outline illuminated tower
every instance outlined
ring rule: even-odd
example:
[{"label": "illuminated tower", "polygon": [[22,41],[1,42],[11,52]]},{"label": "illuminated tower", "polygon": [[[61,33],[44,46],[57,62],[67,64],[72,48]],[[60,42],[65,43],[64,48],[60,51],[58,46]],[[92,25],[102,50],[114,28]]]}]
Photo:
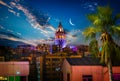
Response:
[{"label": "illuminated tower", "polygon": [[58,46],[60,50],[61,52],[62,50],[62,48],[66,47],[66,38],[65,31],[64,31],[61,23],[60,21],[57,31],[55,33],[55,45],[59,45]]}]

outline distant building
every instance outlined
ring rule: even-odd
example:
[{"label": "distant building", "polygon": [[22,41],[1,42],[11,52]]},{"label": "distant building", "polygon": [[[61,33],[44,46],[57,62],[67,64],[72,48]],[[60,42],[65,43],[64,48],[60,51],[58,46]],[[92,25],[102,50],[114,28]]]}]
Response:
[{"label": "distant building", "polygon": [[29,69],[29,62],[0,62],[0,81],[28,81]]},{"label": "distant building", "polygon": [[89,50],[89,46],[87,45],[78,45],[76,46],[81,55],[81,56],[85,56],[90,55]]},{"label": "distant building", "polygon": [[35,50],[35,46],[24,44],[20,45],[18,45],[16,49],[17,54],[28,54]]},{"label": "distant building", "polygon": [[52,45],[51,52],[53,54],[57,53],[59,51],[58,48],[59,48],[58,45]]},{"label": "distant building", "polygon": [[63,50],[64,47],[65,49],[66,45],[66,35],[61,23],[61,21],[58,26],[58,28],[55,33],[54,45],[53,43],[53,45],[47,44],[38,44],[36,48],[36,51],[40,52],[38,53],[42,53],[45,52],[43,53],[47,52],[51,54],[53,54]]},{"label": "distant building", "polygon": [[5,57],[4,56],[0,56],[0,62],[4,62],[5,61]]},{"label": "distant building", "polygon": [[[37,47],[37,51],[44,53],[40,56],[36,58],[37,69],[38,75],[38,81],[62,81],[62,77],[61,66],[63,62],[64,59],[67,58],[81,58],[80,54],[78,54],[78,49],[74,46],[70,47],[66,46],[66,35],[61,23],[60,22],[58,28],[55,33],[55,38],[54,43],[56,43],[52,45],[44,44],[39,44]],[[49,53],[51,54],[48,54]]]},{"label": "distant building", "polygon": [[[81,58],[66,58],[63,63],[62,67],[63,77],[63,81],[109,81],[109,75],[107,67],[101,65],[99,61],[99,59],[95,59],[94,57],[94,59],[90,57],[85,57]],[[120,81],[120,63],[119,66],[113,66],[113,73],[114,81]]]},{"label": "distant building", "polygon": [[46,55],[38,57],[37,58],[37,63],[36,61],[37,65],[38,73],[39,77],[38,77],[40,81],[62,81],[62,77],[61,66],[63,62],[64,59],[69,57],[70,58],[80,58],[81,56],[80,55],[72,56],[62,56],[59,54],[57,55]]},{"label": "distant building", "polygon": [[22,48],[34,50],[36,48],[34,46],[26,44],[22,44],[17,46],[18,48]]},{"label": "distant building", "polygon": [[48,44],[38,44],[36,47],[36,51],[41,53],[46,52],[50,52],[50,45]]}]

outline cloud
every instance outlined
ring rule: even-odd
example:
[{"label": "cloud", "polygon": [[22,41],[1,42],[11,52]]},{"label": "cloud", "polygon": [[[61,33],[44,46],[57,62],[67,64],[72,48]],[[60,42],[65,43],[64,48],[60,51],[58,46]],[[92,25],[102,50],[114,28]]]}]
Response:
[{"label": "cloud", "polygon": [[[23,42],[23,43],[32,45],[37,46],[37,44],[44,43],[50,43],[48,44],[53,43],[53,39],[49,37],[48,37],[45,39],[39,38],[41,39],[31,39],[33,40],[27,39],[27,40],[20,37],[21,35],[21,33],[17,32],[16,33],[14,32],[16,34],[13,34],[13,31],[8,29],[7,28],[7,32],[0,31],[0,39],[5,39],[18,42]],[[47,35],[47,34],[46,33],[46,35]],[[48,38],[48,39],[47,40],[47,38]]]},{"label": "cloud", "polygon": [[42,36],[46,36],[44,37],[48,38],[54,35],[54,33],[56,30],[53,26],[49,24],[49,20],[51,19],[50,15],[49,17],[48,14],[44,14],[43,12],[39,11],[39,12],[36,10],[32,8],[27,7],[27,8],[20,4],[18,3],[12,2],[10,3],[13,8],[16,8],[24,13],[27,19],[27,20],[34,29],[39,30],[40,30],[40,33],[44,35]]},{"label": "cloud", "polygon": [[[12,13],[17,16],[20,16],[18,15],[20,14],[13,10],[16,9],[19,11],[22,11],[26,17],[28,22],[29,22],[32,27],[37,30],[40,30],[41,34],[47,38],[45,39],[41,39],[43,38],[31,40],[28,40],[30,39],[24,40],[18,36],[21,36],[21,33],[12,31],[12,30],[7,29],[6,28],[4,33],[0,33],[0,38],[2,38],[14,41],[18,41],[26,43],[29,43],[35,45],[41,43],[47,43],[54,42],[52,41],[54,40],[49,37],[54,36],[54,33],[56,30],[53,26],[49,24],[49,22],[51,18],[51,17],[47,15],[49,14],[45,14],[41,12],[39,12],[33,9],[28,8],[28,6],[26,7],[19,3],[20,0],[15,0],[11,2],[10,1],[10,6],[8,5],[2,1],[0,0],[1,3],[0,4],[3,4],[4,3],[4,5],[8,7],[8,11],[11,13]],[[4,27],[0,26],[1,29],[4,29],[2,28]]]},{"label": "cloud", "polygon": [[[21,36],[21,33],[18,32],[15,32],[13,30],[7,29],[4,27],[0,25],[0,29],[1,31],[0,31],[0,34],[6,35],[10,37],[21,38],[21,37],[18,37]],[[18,35],[20,35],[18,36]]]},{"label": "cloud", "polygon": [[89,8],[93,8],[93,5],[89,4],[88,6]]},{"label": "cloud", "polygon": [[54,43],[54,40],[52,39],[34,39],[32,40],[28,40],[31,42],[35,42],[33,43],[38,44],[42,43],[43,45],[43,43],[48,44]]},{"label": "cloud", "polygon": [[60,22],[60,19],[54,18],[52,19],[56,22]]},{"label": "cloud", "polygon": [[[1,31],[0,31],[0,34],[7,35],[11,37],[20,38],[19,36],[21,36],[21,33],[18,32],[15,32],[13,30],[7,29],[6,28],[0,25],[0,29]],[[18,35],[20,35],[18,36]]]},{"label": "cloud", "polygon": [[16,33],[17,35],[21,35],[21,33],[17,32]]},{"label": "cloud", "polygon": [[70,44],[68,43],[72,44],[76,44],[76,45],[81,42],[84,43],[84,39],[82,35],[82,31],[79,29],[75,29],[77,30],[72,30],[68,32],[70,33],[67,33],[67,43]]},{"label": "cloud", "polygon": [[8,9],[8,11],[14,14],[16,14],[16,12],[12,10]]},{"label": "cloud", "polygon": [[57,30],[51,25],[44,25],[43,27],[47,29],[49,29],[53,31],[54,32]]},{"label": "cloud", "polygon": [[72,35],[72,37],[77,37],[76,33],[75,35]]},{"label": "cloud", "polygon": [[[6,32],[0,31],[0,34],[5,35],[11,37],[20,38],[20,37],[10,32]],[[11,31],[11,30],[10,29],[10,31]],[[12,32],[13,32],[13,31],[12,30]]]},{"label": "cloud", "polygon": [[9,29],[8,29],[5,31],[12,33],[13,33],[13,31]]},{"label": "cloud", "polygon": [[8,40],[21,42],[32,45],[36,46],[37,44],[34,43],[27,40],[25,40],[13,37],[10,37],[7,35],[0,34],[0,39],[7,39]]},{"label": "cloud", "polygon": [[36,17],[31,14],[28,9],[19,4],[17,4],[13,2],[9,3],[14,7],[18,8],[17,9],[22,11],[28,19],[28,20],[31,25],[32,26],[36,29],[37,28],[41,28],[42,30],[42,26],[36,21]]},{"label": "cloud", "polygon": [[89,11],[94,11],[98,5],[98,3],[96,2],[87,2],[82,5],[84,9],[91,10]]},{"label": "cloud", "polygon": [[97,6],[98,6],[98,3],[95,2],[94,5]]},{"label": "cloud", "polygon": [[[12,13],[17,16],[19,16],[19,13],[17,13],[11,9],[14,9],[6,3],[1,0],[0,0],[0,4],[4,5],[4,6],[8,7],[8,11]],[[19,0],[15,0],[17,1]]]},{"label": "cloud", "polygon": [[1,4],[11,9],[13,8],[7,4],[1,0],[0,0],[0,4]]},{"label": "cloud", "polygon": [[0,34],[0,38],[6,39],[14,41],[16,41],[16,38],[12,37],[10,37],[7,35]]},{"label": "cloud", "polygon": [[[21,42],[27,44],[34,45],[35,46],[40,43],[48,43],[48,41],[43,39],[38,39],[40,40],[36,39],[32,40],[27,39],[27,40],[20,37],[21,35],[21,33],[17,32],[15,33],[17,34],[13,34],[12,35],[11,30],[8,30],[11,32],[6,32],[0,31],[0,39],[6,39],[12,41]],[[13,32],[13,31],[12,30],[12,32]]]},{"label": "cloud", "polygon": [[49,22],[51,18],[52,17],[48,17],[47,22]]},{"label": "cloud", "polygon": [[6,29],[4,27],[0,25],[0,29],[4,29],[2,30]]},{"label": "cloud", "polygon": [[[30,11],[30,10],[28,10],[27,8],[23,7],[22,5],[18,4],[15,3],[15,2],[11,2],[10,4],[11,4],[11,6],[17,8],[18,10],[21,10],[25,15],[26,16],[28,21],[34,29],[37,29],[40,30],[41,32],[46,33],[47,35],[48,31],[44,29],[46,28],[46,26],[45,26],[46,24],[42,26],[42,25],[41,25],[42,23],[46,23],[42,21],[45,19],[43,18],[45,16],[41,15],[41,16],[36,16],[38,14],[34,12],[34,13],[31,13],[32,12],[32,10]],[[47,25],[47,28],[51,29],[53,31],[55,30],[54,27]],[[50,17],[46,19],[46,22],[48,22],[50,20]],[[40,20],[40,18],[39,19],[37,17],[41,17],[41,19],[44,19],[40,21],[37,21]],[[32,15],[35,14],[35,15]],[[41,23],[42,22],[42,23]],[[41,24],[40,23],[41,23]]]},{"label": "cloud", "polygon": [[20,14],[14,11],[15,10],[8,9],[8,11],[19,17],[20,15]]}]

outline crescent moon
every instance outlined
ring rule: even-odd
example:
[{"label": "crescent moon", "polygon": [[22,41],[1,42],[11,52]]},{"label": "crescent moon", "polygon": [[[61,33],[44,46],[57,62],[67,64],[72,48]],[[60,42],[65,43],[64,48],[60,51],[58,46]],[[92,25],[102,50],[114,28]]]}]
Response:
[{"label": "crescent moon", "polygon": [[69,22],[72,26],[74,26],[76,25],[72,23],[71,19],[70,17]]}]

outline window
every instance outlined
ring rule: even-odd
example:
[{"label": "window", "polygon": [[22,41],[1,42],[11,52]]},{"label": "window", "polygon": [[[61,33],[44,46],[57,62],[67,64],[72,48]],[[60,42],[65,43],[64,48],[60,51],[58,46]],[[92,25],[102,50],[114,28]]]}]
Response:
[{"label": "window", "polygon": [[58,59],[60,58],[53,58],[52,61],[56,61],[55,62],[60,60]]},{"label": "window", "polygon": [[113,74],[113,77],[114,81],[120,81],[120,74]]},{"label": "window", "polygon": [[67,73],[67,81],[70,81],[70,73]]},{"label": "window", "polygon": [[82,76],[83,80],[81,81],[92,81],[92,75],[84,75]]}]

